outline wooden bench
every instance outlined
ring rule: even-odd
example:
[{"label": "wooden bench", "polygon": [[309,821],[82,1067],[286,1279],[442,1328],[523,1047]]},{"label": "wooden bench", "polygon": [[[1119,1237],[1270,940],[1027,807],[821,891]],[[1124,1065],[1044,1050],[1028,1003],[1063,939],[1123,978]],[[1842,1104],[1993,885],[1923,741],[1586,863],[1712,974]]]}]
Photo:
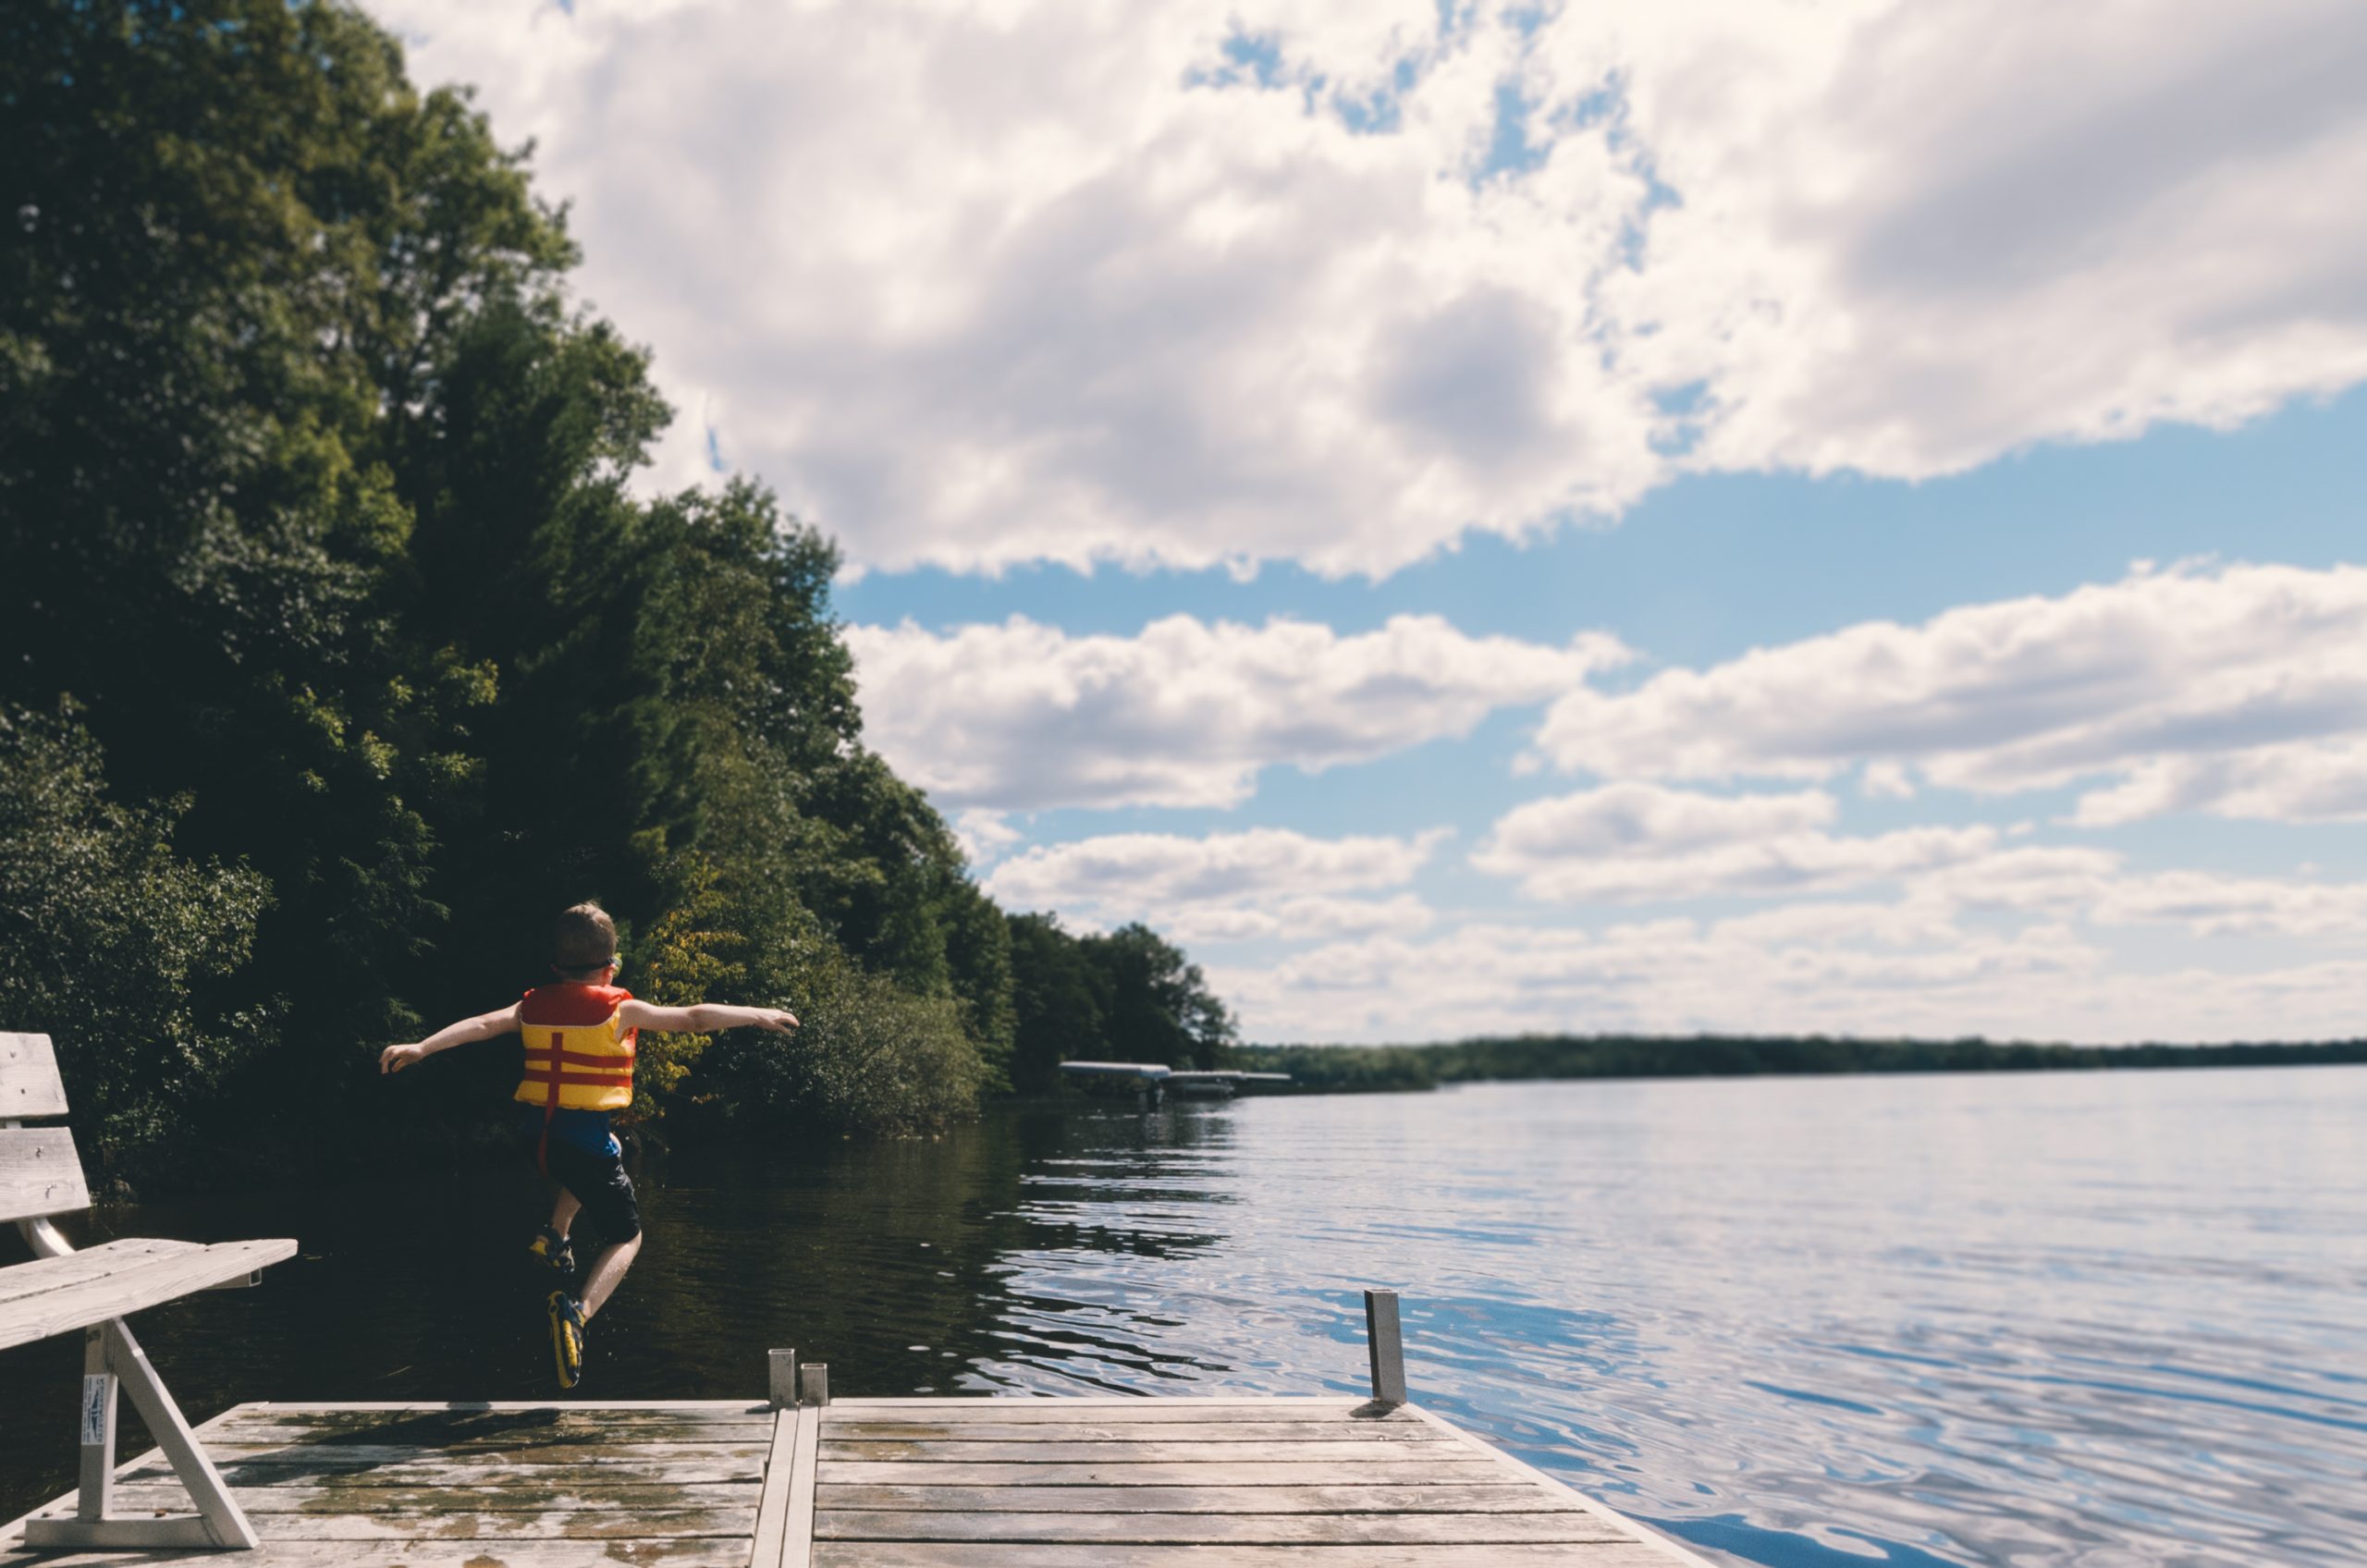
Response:
[{"label": "wooden bench", "polygon": [[[92,1203],[71,1135],[65,1127],[25,1127],[24,1121],[64,1118],[68,1108],[50,1041],[45,1035],[0,1033],[0,1221],[14,1220],[36,1256],[31,1261],[0,1268],[0,1350],[80,1329],[85,1338],[80,1485],[75,1518],[28,1521],[24,1545],[39,1548],[255,1548],[258,1538],[123,1319],[128,1314],[206,1289],[259,1282],[261,1268],[295,1254],[293,1239],[206,1244],[162,1240],[119,1240],[77,1251],[57,1231],[52,1217],[88,1209]],[[112,1517],[117,1387],[127,1391],[199,1510],[193,1517]]]}]

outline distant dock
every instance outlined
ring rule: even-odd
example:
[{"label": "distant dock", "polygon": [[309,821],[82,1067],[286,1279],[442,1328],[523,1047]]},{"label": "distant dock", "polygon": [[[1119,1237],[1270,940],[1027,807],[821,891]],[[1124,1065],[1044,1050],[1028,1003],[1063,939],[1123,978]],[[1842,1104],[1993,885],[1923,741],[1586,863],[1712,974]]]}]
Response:
[{"label": "distant dock", "polygon": [[1060,1063],[1060,1071],[1067,1080],[1092,1092],[1133,1095],[1140,1109],[1159,1109],[1168,1095],[1192,1099],[1228,1099],[1242,1092],[1291,1084],[1290,1073],[1230,1070],[1181,1070],[1160,1063],[1072,1060]]},{"label": "distant dock", "polygon": [[[112,1568],[208,1561],[271,1568],[555,1568],[603,1563],[664,1564],[670,1568],[1662,1568],[1707,1562],[1415,1405],[1379,1397],[972,1397],[828,1400],[826,1370],[782,1366],[776,1352],[775,1390],[783,1402],[240,1404],[196,1429],[263,1541],[259,1550],[26,1550],[21,1519],[0,1533],[0,1568]],[[123,1465],[113,1491],[117,1513],[186,1512],[190,1501],[159,1453]],[[1394,1346],[1395,1300],[1388,1296],[1373,1354],[1377,1396],[1404,1393]],[[27,1517],[70,1517],[78,1500],[70,1493]]]}]

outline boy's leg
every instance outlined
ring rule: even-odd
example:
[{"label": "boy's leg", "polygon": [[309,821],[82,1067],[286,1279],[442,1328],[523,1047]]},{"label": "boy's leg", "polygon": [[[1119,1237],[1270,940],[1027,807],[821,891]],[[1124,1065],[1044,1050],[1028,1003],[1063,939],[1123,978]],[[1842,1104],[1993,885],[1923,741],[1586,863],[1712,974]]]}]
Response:
[{"label": "boy's leg", "polygon": [[576,1295],[586,1319],[595,1315],[613,1292],[638,1255],[642,1234],[636,1194],[619,1156],[595,1156],[569,1148],[563,1155],[555,1145],[552,1159],[555,1171],[564,1163],[563,1203],[572,1200],[576,1208],[587,1213],[604,1244],[583,1271]]},{"label": "boy's leg", "polygon": [[556,1194],[551,1221],[540,1230],[529,1244],[530,1252],[561,1275],[573,1274],[574,1259],[568,1233],[573,1219],[582,1207],[581,1201],[568,1185],[554,1179]]},{"label": "boy's leg", "polygon": [[641,1235],[637,1232],[627,1241],[606,1247],[595,1257],[582,1288],[580,1301],[583,1316],[587,1320],[594,1317],[617,1287],[637,1256],[642,1244]]}]

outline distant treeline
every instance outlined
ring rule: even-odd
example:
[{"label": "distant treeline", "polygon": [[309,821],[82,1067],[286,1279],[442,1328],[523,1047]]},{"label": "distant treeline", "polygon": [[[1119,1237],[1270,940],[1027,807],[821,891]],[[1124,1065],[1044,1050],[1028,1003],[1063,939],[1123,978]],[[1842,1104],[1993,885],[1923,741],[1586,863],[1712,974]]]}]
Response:
[{"label": "distant treeline", "polygon": [[1242,1047],[1228,1054],[1229,1066],[1289,1072],[1300,1092],[1404,1091],[1465,1082],[1567,1079],[2120,1070],[2367,1063],[2367,1041],[2187,1046],[2153,1044],[2113,1047],[1962,1039],[1949,1041],[1784,1036],[1579,1036],[1538,1035],[1424,1045]]}]

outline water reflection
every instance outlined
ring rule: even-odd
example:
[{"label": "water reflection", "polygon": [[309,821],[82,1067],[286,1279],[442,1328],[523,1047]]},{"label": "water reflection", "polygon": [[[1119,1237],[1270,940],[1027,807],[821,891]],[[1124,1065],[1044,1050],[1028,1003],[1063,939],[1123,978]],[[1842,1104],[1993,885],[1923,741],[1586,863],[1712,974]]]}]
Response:
[{"label": "water reflection", "polygon": [[[594,1337],[586,1398],[749,1397],[763,1387],[765,1348],[789,1344],[830,1364],[835,1390],[877,1394],[1002,1390],[1360,1391],[1362,1287],[1401,1288],[1416,1395],[1538,1464],[1714,1551],[1782,1568],[1846,1563],[2358,1563],[2367,1531],[2367,1071],[2250,1073],[1491,1087],[1439,1095],[1000,1115],[933,1142],[799,1145],[752,1155],[683,1149],[642,1164],[650,1244]],[[104,1216],[99,1233],[300,1236],[305,1254],[258,1292],[207,1296],[142,1315],[141,1331],[193,1415],[244,1399],[545,1398],[548,1388],[535,1277],[518,1251],[539,1200],[527,1172],[489,1168],[368,1191],[254,1194]],[[13,1513],[70,1485],[75,1346],[62,1341],[0,1354],[0,1505]]]}]

